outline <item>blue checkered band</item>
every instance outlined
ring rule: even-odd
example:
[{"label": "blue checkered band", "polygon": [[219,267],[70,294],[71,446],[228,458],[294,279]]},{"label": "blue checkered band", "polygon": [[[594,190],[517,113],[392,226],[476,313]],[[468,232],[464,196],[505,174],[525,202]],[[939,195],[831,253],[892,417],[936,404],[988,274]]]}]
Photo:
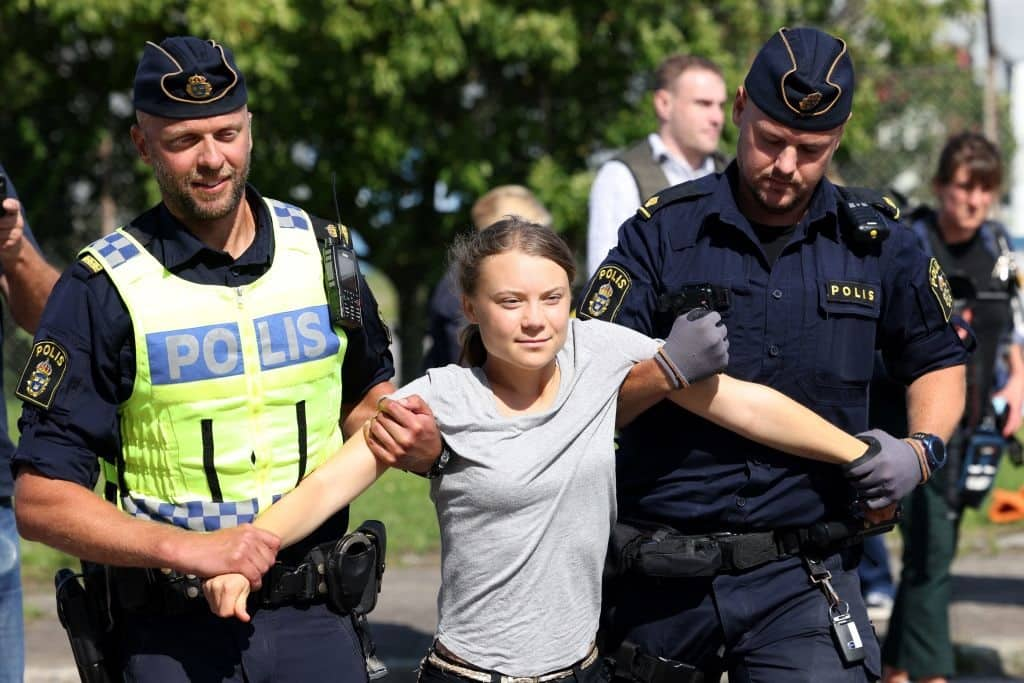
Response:
[{"label": "blue checkered band", "polygon": [[116,268],[140,252],[138,247],[123,234],[119,232],[114,232],[95,241],[90,245],[103,259],[109,267]]},{"label": "blue checkered band", "polygon": [[280,226],[284,228],[291,228],[308,229],[310,225],[307,219],[304,211],[292,205],[272,199],[268,198],[266,200],[271,208]]},{"label": "blue checkered band", "polygon": [[[257,499],[231,502],[189,501],[178,505],[146,496],[134,495],[122,497],[122,504],[126,512],[134,516],[156,521],[163,521],[185,529],[197,531],[214,531],[253,522],[259,511],[259,503]],[[280,499],[283,494],[273,494],[272,503]]]}]

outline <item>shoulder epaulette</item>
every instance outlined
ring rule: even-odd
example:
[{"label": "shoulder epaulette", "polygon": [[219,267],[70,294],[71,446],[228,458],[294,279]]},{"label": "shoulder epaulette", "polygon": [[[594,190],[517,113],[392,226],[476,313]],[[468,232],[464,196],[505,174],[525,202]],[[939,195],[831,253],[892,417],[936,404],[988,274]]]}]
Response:
[{"label": "shoulder epaulette", "polygon": [[900,220],[900,210],[893,198],[875,189],[862,187],[838,186],[835,186],[841,196],[848,201],[855,201],[870,205],[892,220]]},{"label": "shoulder epaulette", "polygon": [[103,271],[103,266],[96,257],[89,253],[83,253],[79,255],[78,260],[88,271],[90,277],[95,275]]},{"label": "shoulder epaulette", "polygon": [[690,200],[711,194],[717,182],[716,175],[709,175],[701,178],[676,185],[668,188],[648,198],[638,210],[636,215],[645,220],[650,219],[656,212],[671,204]]},{"label": "shoulder epaulette", "polygon": [[345,225],[337,222],[333,222],[316,216],[311,216],[313,226],[314,234],[317,240],[324,243],[340,240],[346,248],[351,250],[353,247],[349,228]]}]

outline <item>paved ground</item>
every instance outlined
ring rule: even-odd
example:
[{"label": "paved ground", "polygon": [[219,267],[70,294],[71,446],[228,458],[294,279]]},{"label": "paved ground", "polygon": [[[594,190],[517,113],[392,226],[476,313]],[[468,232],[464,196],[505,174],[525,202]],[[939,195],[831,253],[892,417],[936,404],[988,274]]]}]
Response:
[{"label": "paved ground", "polygon": [[[992,681],[1024,681],[1024,532],[1016,532],[993,539],[975,539],[965,545],[954,567],[955,579],[951,621],[962,676],[956,680],[977,683]],[[387,569],[383,593],[372,620],[379,651],[393,674],[386,679],[389,683],[412,683],[417,665],[430,641],[435,623],[435,600],[439,577],[437,562],[435,558],[411,566]],[[27,627],[27,681],[31,683],[78,681],[63,631],[57,622],[50,593],[27,595],[30,617]],[[878,622],[879,633],[884,633],[885,622]]]}]

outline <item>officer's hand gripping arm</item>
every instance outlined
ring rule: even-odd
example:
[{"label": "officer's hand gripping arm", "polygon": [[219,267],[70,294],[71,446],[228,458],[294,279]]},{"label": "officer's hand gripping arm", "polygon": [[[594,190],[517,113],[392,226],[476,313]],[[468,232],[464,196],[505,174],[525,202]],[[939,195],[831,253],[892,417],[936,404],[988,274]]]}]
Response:
[{"label": "officer's hand gripping arm", "polygon": [[930,477],[931,472],[922,452],[908,440],[898,439],[880,430],[875,429],[857,435],[868,445],[868,450],[854,461],[843,466],[845,476],[869,510],[879,510],[893,505]]},{"label": "officer's hand gripping arm", "polygon": [[671,391],[680,389],[705,378],[724,371],[728,363],[728,346],[727,331],[718,313],[701,308],[677,317],[663,346],[653,358],[634,365],[619,390],[616,417],[616,427],[624,426],[649,407],[666,398]]},{"label": "officer's hand gripping arm", "polygon": [[677,317],[664,344],[655,358],[674,382],[674,388],[679,389],[722,372],[728,364],[728,342],[726,329],[718,312],[701,309],[695,309],[682,316]]}]

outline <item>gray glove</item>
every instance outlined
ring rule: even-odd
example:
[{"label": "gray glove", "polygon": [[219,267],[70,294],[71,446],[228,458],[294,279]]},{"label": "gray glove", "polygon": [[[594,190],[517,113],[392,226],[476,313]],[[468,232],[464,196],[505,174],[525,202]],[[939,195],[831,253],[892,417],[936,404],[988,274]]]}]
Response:
[{"label": "gray glove", "polygon": [[855,460],[842,466],[844,474],[857,493],[859,498],[870,510],[878,510],[898,502],[922,482],[922,466],[917,451],[904,440],[896,438],[881,430],[874,429],[855,435],[869,446],[867,452]]},{"label": "gray glove", "polygon": [[724,371],[728,363],[728,346],[727,331],[719,313],[705,309],[695,309],[676,318],[663,346],[655,357],[667,374],[673,378],[678,389]]}]

